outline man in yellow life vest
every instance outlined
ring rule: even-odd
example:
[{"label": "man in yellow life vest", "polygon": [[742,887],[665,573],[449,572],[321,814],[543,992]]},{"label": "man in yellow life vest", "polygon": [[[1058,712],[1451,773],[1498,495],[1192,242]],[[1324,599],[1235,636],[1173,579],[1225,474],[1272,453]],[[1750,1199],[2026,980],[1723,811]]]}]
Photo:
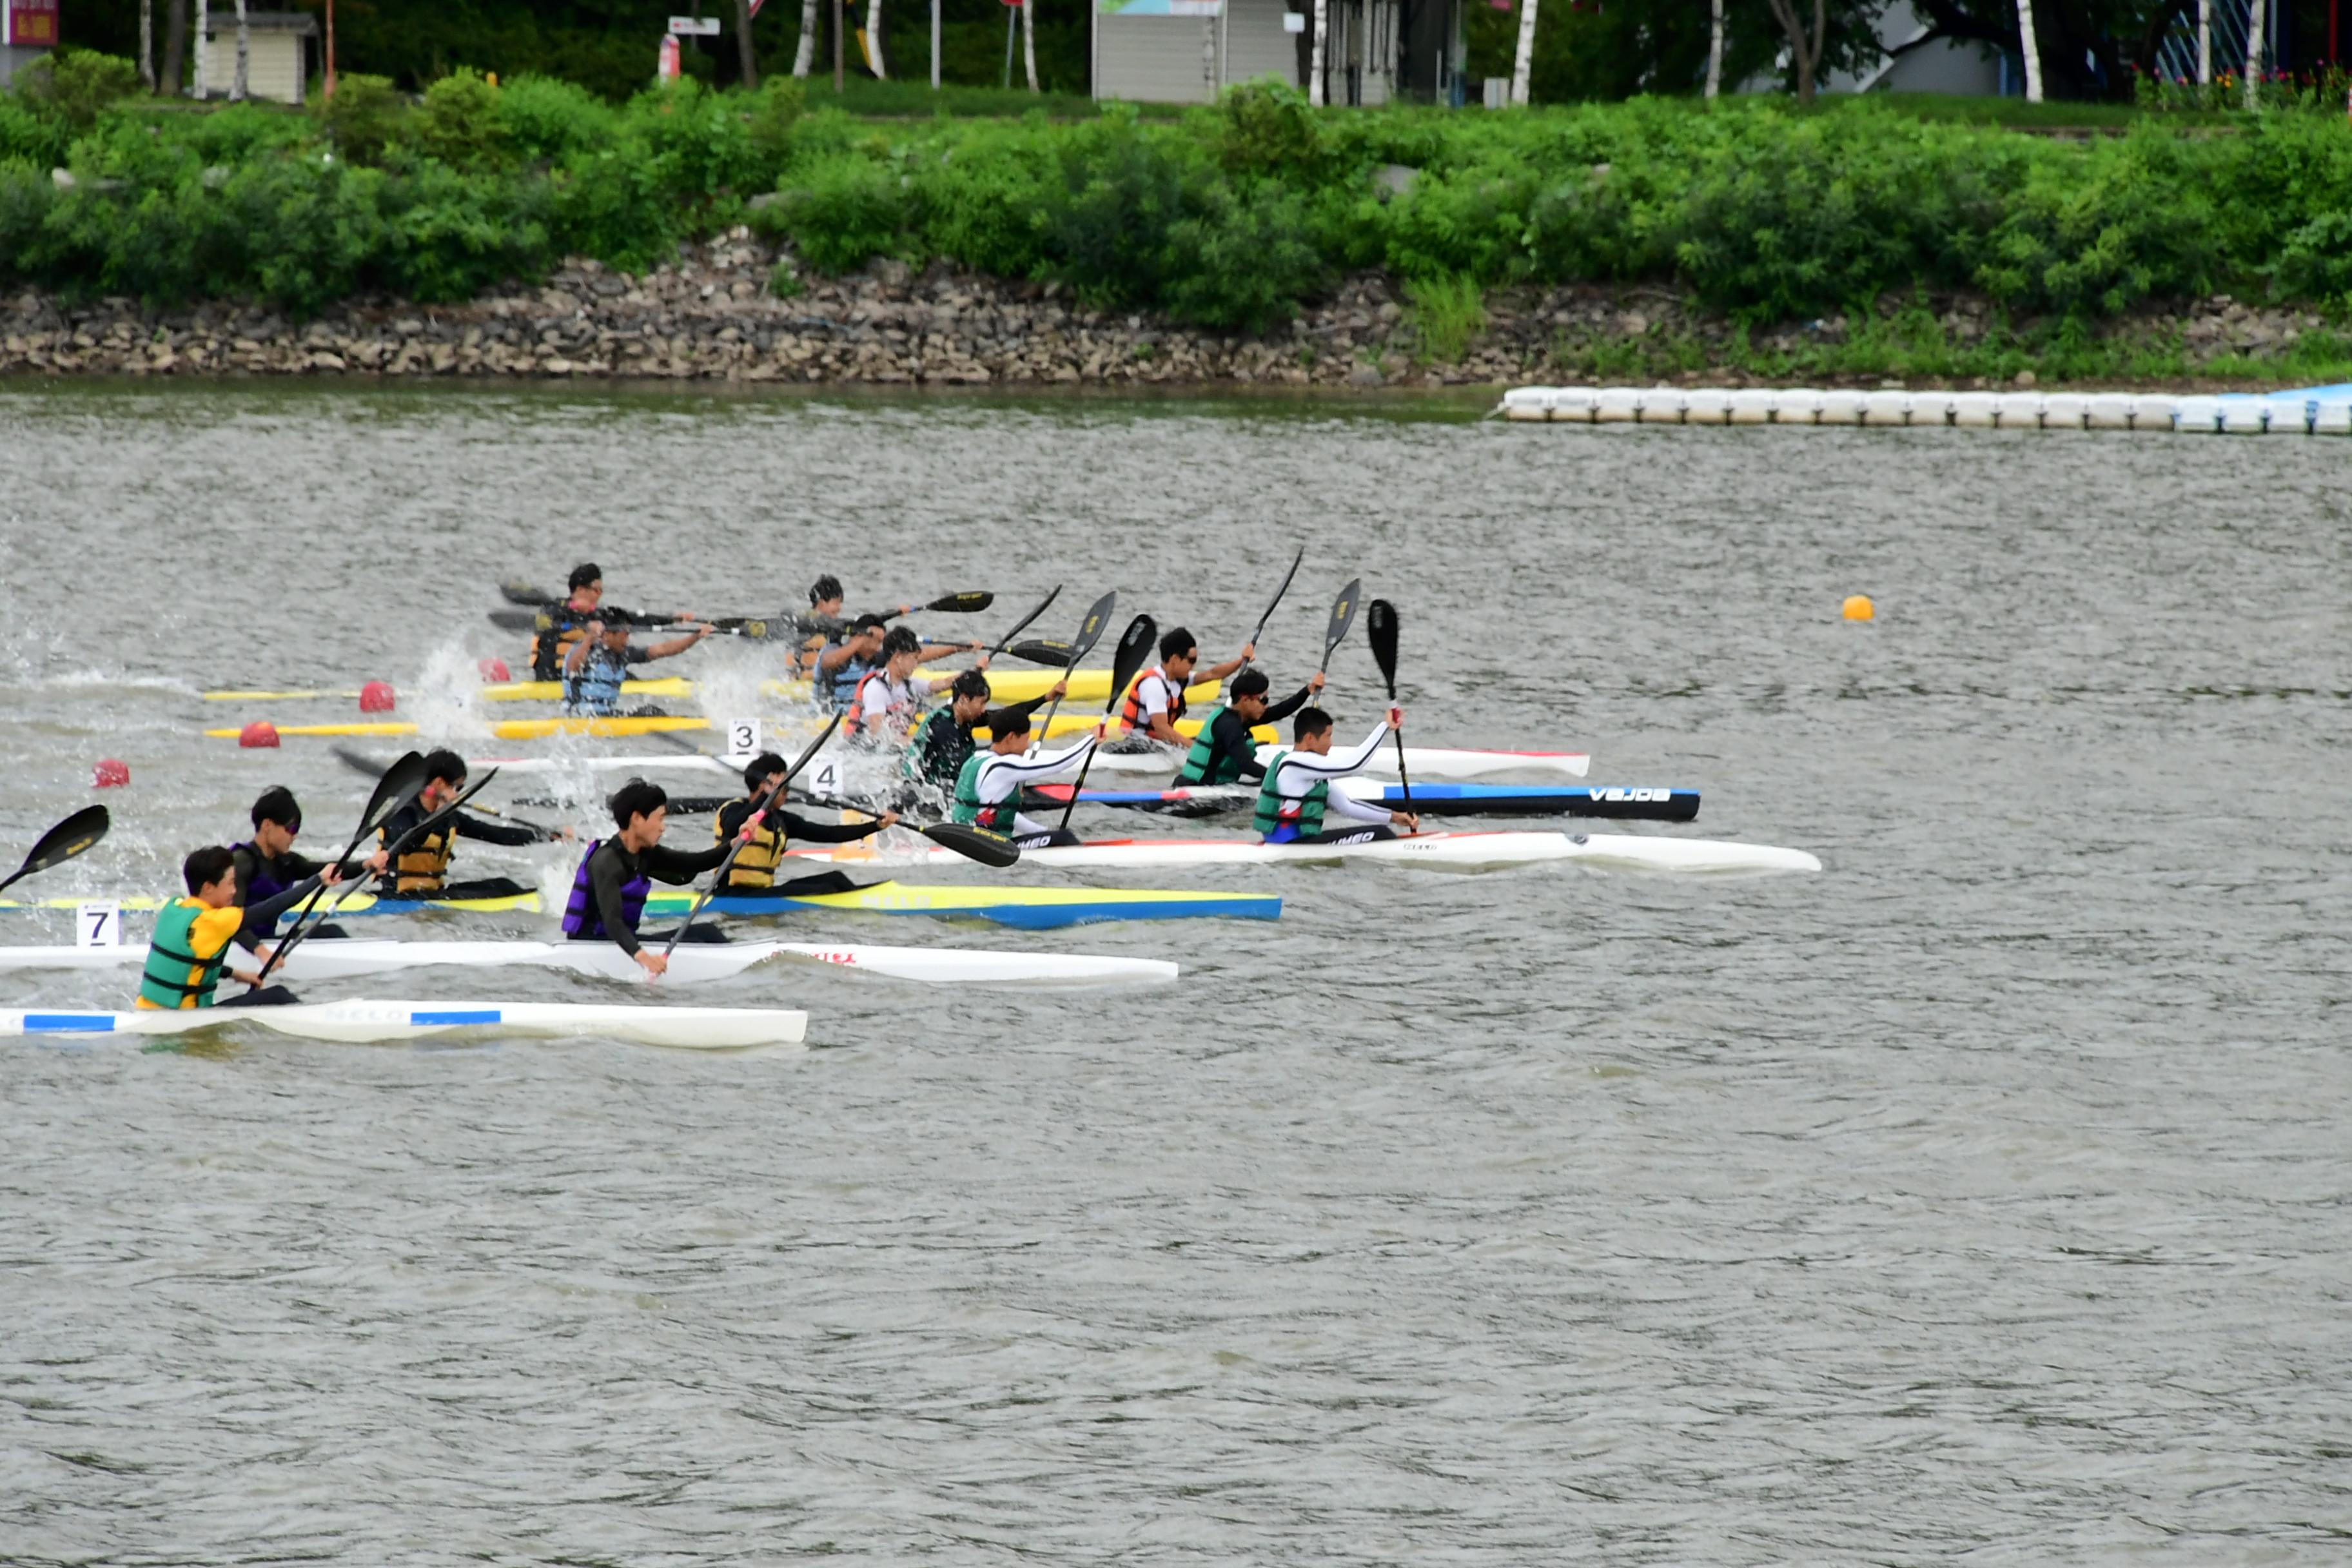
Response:
[{"label": "man in yellow life vest", "polygon": [[437,749],[425,757],[428,783],[414,802],[393,815],[380,828],[380,844],[393,860],[378,896],[406,900],[467,900],[518,897],[535,890],[503,876],[455,882],[446,879],[457,837],[514,847],[574,837],[569,826],[551,832],[484,821],[461,810],[426,824],[462,793],[468,768],[464,759],[447,749]]},{"label": "man in yellow life vest", "polygon": [[1198,668],[1199,647],[1189,629],[1179,626],[1163,635],[1160,640],[1160,664],[1144,671],[1126,694],[1120,716],[1129,739],[1149,738],[1172,749],[1183,750],[1189,743],[1174,727],[1185,711],[1184,689],[1196,680],[1222,680],[1252,661],[1255,653],[1254,644],[1245,645],[1237,658],[1206,668]]},{"label": "man in yellow life vest", "polygon": [[[823,825],[784,809],[780,798],[768,808],[728,870],[726,884],[715,890],[727,897],[790,897],[855,890],[856,882],[837,869],[780,883],[775,880],[791,838],[814,843],[845,843],[872,836],[898,823],[898,813],[888,810],[872,821]],[[714,823],[714,842],[725,846],[740,836],[756,805],[767,797],[788,770],[786,763],[777,753],[766,752],[754,759],[745,769],[746,797],[722,805]]]},{"label": "man in yellow life vest", "polygon": [[136,1008],[166,1010],[289,1004],[298,999],[282,986],[254,989],[223,1002],[215,994],[223,973],[250,987],[259,987],[259,973],[228,966],[230,946],[240,943],[266,961],[265,954],[247,929],[248,921],[262,922],[262,928],[323,886],[333,886],[342,879],[332,865],[264,900],[247,907],[238,906],[235,855],[228,847],[215,846],[197,849],[184,858],[183,873],[187,893],[159,910],[135,1001]]}]

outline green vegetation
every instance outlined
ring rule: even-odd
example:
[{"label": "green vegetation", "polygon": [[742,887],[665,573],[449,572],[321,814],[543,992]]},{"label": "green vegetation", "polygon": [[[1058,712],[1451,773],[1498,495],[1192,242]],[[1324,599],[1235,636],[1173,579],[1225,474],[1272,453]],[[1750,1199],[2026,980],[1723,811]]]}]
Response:
[{"label": "green vegetation", "polygon": [[60,87],[0,99],[0,279],[160,301],[250,294],[307,312],[359,289],[447,300],[582,253],[628,269],[661,261],[677,242],[742,222],[793,244],[808,268],[839,273],[878,257],[951,260],[1000,277],[1056,282],[1091,306],[1157,310],[1207,325],[1258,327],[1285,319],[1344,271],[1379,268],[1407,280],[1427,352],[1442,353],[1474,328],[1476,289],[1509,282],[1674,280],[1746,322],[1810,318],[1919,289],[1981,291],[2016,317],[2083,323],[2147,300],[2230,291],[2340,304],[2352,300],[2352,135],[2337,114],[2282,110],[2233,119],[2225,132],[2168,114],[2142,118],[2123,135],[2068,140],[1922,118],[1907,107],[1858,100],[1804,112],[1772,99],[1702,105],[1664,99],[1508,114],[1311,110],[1289,89],[1258,85],[1163,122],[1115,105],[1082,119],[868,121],[807,105],[800,84],[780,78],[754,96],[685,82],[612,106],[576,86],[532,77],[499,86],[459,69],[411,103],[380,80],[349,77],[331,106],[307,114],[249,105],[201,113]]},{"label": "green vegetation", "polygon": [[1419,334],[1423,361],[1460,362],[1472,340],[1487,323],[1482,292],[1474,279],[1455,275],[1405,279],[1404,288],[1411,307],[1408,319]]}]

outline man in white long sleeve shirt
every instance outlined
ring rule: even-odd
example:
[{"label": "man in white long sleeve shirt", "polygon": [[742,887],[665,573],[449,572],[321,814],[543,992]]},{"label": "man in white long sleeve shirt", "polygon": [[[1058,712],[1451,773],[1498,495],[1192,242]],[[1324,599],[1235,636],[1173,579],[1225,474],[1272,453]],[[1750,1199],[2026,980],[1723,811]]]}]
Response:
[{"label": "man in white long sleeve shirt", "polygon": [[[1417,816],[1367,805],[1330,789],[1331,780],[1360,772],[1403,719],[1402,709],[1391,707],[1386,719],[1361,743],[1344,753],[1331,754],[1332,721],[1323,710],[1311,706],[1297,711],[1294,725],[1296,748],[1275,752],[1269,760],[1256,801],[1253,825],[1265,843],[1352,844],[1395,837],[1391,824],[1419,831]],[[1325,829],[1326,812],[1350,819],[1352,826]]]},{"label": "man in white long sleeve shirt", "polygon": [[1005,835],[1024,849],[1080,843],[1076,835],[1031,819],[1017,810],[1022,788],[1077,768],[1104,737],[1108,721],[1098,722],[1094,733],[1059,753],[1025,757],[1032,727],[1029,713],[1021,708],[1003,708],[988,712],[985,721],[992,735],[988,751],[975,752],[962,765],[956,781],[951,815],[953,821]]}]

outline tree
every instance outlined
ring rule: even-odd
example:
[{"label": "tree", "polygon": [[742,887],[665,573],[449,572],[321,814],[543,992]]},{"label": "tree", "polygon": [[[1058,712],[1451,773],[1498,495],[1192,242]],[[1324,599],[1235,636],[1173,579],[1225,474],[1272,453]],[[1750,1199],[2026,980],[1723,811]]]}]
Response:
[{"label": "tree", "polygon": [[1539,0],[1520,0],[1520,14],[1509,101],[1516,107],[1526,107],[1529,100],[1529,87]]},{"label": "tree", "polygon": [[2034,26],[2032,0],[2016,0],[2016,8],[2025,82],[2025,95],[2027,102],[2037,104],[2043,101],[2042,83],[2038,42]]},{"label": "tree", "polygon": [[813,66],[816,35],[819,24],[819,0],[803,0],[799,37],[793,73],[796,79],[805,79],[810,75]]},{"label": "tree", "polygon": [[2244,107],[2250,111],[2258,108],[2258,87],[2261,76],[2263,37],[2263,0],[2249,0],[2246,37],[2247,44],[2243,87]]},{"label": "tree", "polygon": [[1710,101],[1718,96],[1724,56],[1725,32],[1724,0],[1712,0],[1710,41],[1704,96]]},{"label": "tree", "polygon": [[866,0],[866,44],[871,68],[877,79],[887,79],[887,74],[881,23],[881,0]]},{"label": "tree", "polygon": [[1041,91],[1036,63],[1034,7],[1035,0],[1020,0],[1024,69],[1028,89],[1034,94]]},{"label": "tree", "polygon": [[154,90],[156,80],[154,64],[152,17],[152,0],[139,0],[139,72],[142,87],[151,93]]},{"label": "tree", "polygon": [[1812,0],[1811,31],[1802,24],[1796,7],[1798,0],[1770,0],[1771,9],[1790,40],[1791,61],[1796,75],[1796,91],[1799,103],[1809,106],[1816,100],[1815,75],[1821,61],[1827,33],[1826,0]]},{"label": "tree", "polygon": [[176,91],[183,73],[188,26],[187,0],[167,0],[166,32],[163,59],[158,86],[163,91]]},{"label": "tree", "polygon": [[751,0],[737,0],[736,29],[741,85],[748,91],[757,91],[759,82],[751,27],[753,6]]},{"label": "tree", "polygon": [[247,95],[249,54],[249,37],[247,0],[235,0],[236,27],[236,64],[229,98],[232,102],[243,102]]},{"label": "tree", "polygon": [[1324,85],[1328,0],[1314,0],[1311,22],[1312,35],[1309,72],[1308,93],[1310,106],[1320,107],[1325,103]]},{"label": "tree", "polygon": [[2197,43],[2197,82],[2201,87],[2211,82],[2211,0],[2198,0]]}]

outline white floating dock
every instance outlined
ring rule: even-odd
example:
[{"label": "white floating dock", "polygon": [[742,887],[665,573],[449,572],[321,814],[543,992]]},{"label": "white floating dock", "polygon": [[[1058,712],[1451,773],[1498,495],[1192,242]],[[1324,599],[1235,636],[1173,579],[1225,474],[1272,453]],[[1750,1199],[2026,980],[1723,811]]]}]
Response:
[{"label": "white floating dock", "polygon": [[1509,390],[1497,411],[1508,420],[1570,424],[1906,426],[2251,435],[2352,435],[2352,389],[2331,387],[2268,395],[2199,395],[2011,392],[1939,392],[1893,390],[1533,386]]}]

